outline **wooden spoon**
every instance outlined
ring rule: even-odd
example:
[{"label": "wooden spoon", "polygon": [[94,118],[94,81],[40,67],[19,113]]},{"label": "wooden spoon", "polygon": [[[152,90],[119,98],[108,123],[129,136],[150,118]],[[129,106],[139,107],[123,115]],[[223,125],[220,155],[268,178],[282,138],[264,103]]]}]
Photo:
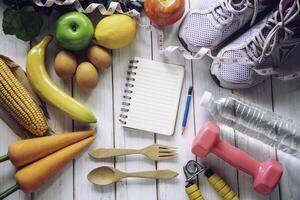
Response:
[{"label": "wooden spoon", "polygon": [[171,179],[179,175],[175,172],[171,170],[159,170],[151,171],[137,172],[131,173],[123,172],[111,167],[105,166],[94,169],[90,172],[87,177],[90,182],[95,184],[98,185],[108,185],[115,182],[119,181],[121,179],[128,177],[129,177],[149,178],[154,179]]}]

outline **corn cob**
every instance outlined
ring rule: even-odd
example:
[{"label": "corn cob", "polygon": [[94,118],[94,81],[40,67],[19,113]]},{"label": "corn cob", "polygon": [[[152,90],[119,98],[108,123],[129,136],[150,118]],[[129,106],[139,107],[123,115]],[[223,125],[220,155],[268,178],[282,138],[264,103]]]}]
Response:
[{"label": "corn cob", "polygon": [[17,122],[34,135],[38,136],[42,136],[47,132],[48,128],[47,121],[41,109],[37,104],[31,97],[28,92],[24,87],[17,79],[13,74],[11,70],[7,64],[0,58],[0,101],[1,105]]}]

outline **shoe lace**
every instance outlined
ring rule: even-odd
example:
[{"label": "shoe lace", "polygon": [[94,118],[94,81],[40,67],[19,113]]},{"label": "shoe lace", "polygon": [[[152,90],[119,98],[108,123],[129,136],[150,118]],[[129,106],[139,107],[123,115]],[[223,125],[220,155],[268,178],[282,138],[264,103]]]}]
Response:
[{"label": "shoe lace", "polygon": [[[295,0],[293,4],[290,8],[285,11],[282,6],[282,4],[279,4],[279,8],[272,15],[267,21],[263,29],[255,34],[253,38],[249,43],[245,50],[248,52],[252,52],[254,56],[252,59],[260,63],[262,62],[265,56],[270,56],[272,53],[278,41],[279,33],[283,32],[286,38],[287,37],[295,33],[289,28],[286,26],[300,13],[300,7],[299,0]],[[265,37],[262,30],[269,32]]]},{"label": "shoe lace", "polygon": [[224,1],[219,1],[217,4],[217,6],[212,12],[213,15],[216,20],[220,23],[225,25],[226,24],[227,24],[233,20],[234,15],[237,15],[243,12],[250,7],[253,7],[254,9],[253,16],[251,21],[251,25],[254,24],[256,18],[258,13],[258,1],[260,0],[240,0],[240,2],[234,2],[234,0],[222,0]]}]

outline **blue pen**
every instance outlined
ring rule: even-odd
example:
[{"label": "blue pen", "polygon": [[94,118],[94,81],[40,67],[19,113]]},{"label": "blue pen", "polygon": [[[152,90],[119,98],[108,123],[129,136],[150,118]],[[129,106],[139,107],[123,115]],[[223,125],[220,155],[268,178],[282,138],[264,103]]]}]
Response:
[{"label": "blue pen", "polygon": [[189,112],[190,105],[192,93],[193,91],[193,87],[191,86],[190,88],[189,86],[188,95],[186,99],[185,109],[182,123],[182,135],[184,131],[185,126],[186,128],[187,120]]}]

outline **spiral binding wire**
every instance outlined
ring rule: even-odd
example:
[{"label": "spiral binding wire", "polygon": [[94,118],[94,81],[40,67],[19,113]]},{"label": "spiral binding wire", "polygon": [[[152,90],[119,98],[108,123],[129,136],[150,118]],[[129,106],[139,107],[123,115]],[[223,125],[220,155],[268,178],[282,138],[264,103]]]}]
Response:
[{"label": "spiral binding wire", "polygon": [[128,68],[125,87],[123,99],[121,111],[121,114],[118,116],[120,117],[119,121],[123,124],[125,125],[127,123],[126,120],[128,117],[127,113],[129,112],[130,102],[132,98],[131,95],[133,92],[132,88],[134,87],[135,78],[136,72],[135,70],[139,67],[135,65],[135,64],[139,62],[138,60],[130,60]]}]

